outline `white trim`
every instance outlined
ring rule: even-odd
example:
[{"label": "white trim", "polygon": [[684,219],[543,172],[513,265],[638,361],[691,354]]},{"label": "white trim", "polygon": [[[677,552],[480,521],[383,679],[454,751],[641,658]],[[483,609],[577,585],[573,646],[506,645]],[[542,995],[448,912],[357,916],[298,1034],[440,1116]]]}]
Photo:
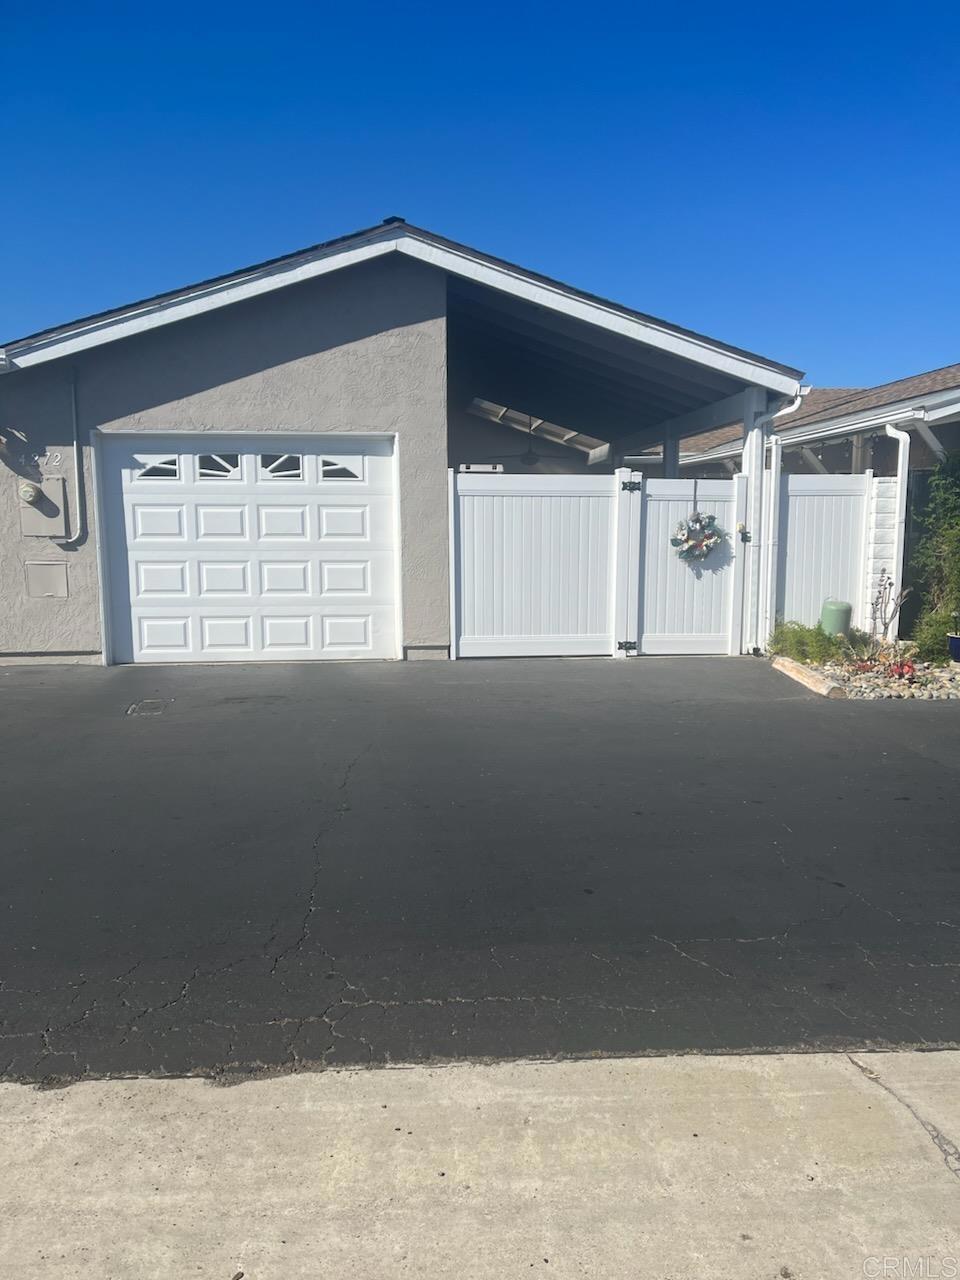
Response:
[{"label": "white trim", "polygon": [[459,644],[459,653],[462,658],[545,656],[550,657],[598,656],[610,658],[610,637],[606,635],[590,636],[575,635],[571,636],[488,638],[474,638],[462,639]]},{"label": "white trim", "polygon": [[870,586],[869,578],[871,551],[871,534],[873,522],[875,494],[874,485],[874,474],[872,469],[866,469],[860,474],[865,481],[865,489],[863,497],[864,515],[861,539],[860,584],[859,600],[853,605],[853,624],[866,631],[870,621],[867,611],[864,586],[868,594]]},{"label": "white trim", "polygon": [[[85,327],[63,335],[26,344],[23,354],[11,355],[14,368],[25,368],[198,315],[374,258],[395,250],[393,242],[379,242],[341,251],[333,257],[319,257],[285,269],[276,267],[250,277],[207,287],[183,297],[147,304],[140,310],[92,321]],[[8,352],[17,350],[15,345]]]},{"label": "white trim", "polygon": [[101,636],[101,661],[104,666],[112,665],[112,632],[109,603],[111,591],[107,545],[105,503],[102,491],[104,469],[101,454],[102,431],[97,427],[90,430],[90,449],[93,513],[93,528],[96,545],[95,551],[97,574],[98,608]]},{"label": "white trim", "polygon": [[[887,423],[884,432],[898,443],[896,479],[896,515],[897,521],[894,572],[894,597],[901,589],[903,580],[907,494],[909,471],[910,434]],[[892,625],[898,629],[899,625],[899,614]]]},{"label": "white trim", "polygon": [[610,593],[612,605],[611,634],[611,655],[616,659],[626,659],[629,651],[618,648],[620,641],[637,641],[639,618],[638,588],[640,571],[638,540],[643,489],[634,492],[623,487],[628,482],[643,484],[643,474],[620,467],[614,473],[614,505],[612,522],[613,542],[611,561],[612,583]]},{"label": "white trim", "polygon": [[[395,660],[403,660],[405,651],[403,601],[404,597],[403,591],[402,526],[402,508],[403,498],[400,479],[400,441],[398,433],[388,433],[385,438],[392,439],[392,480],[394,503],[394,573],[396,598],[395,611]],[[380,438],[374,433],[361,433],[367,438]],[[334,433],[314,433],[320,435]]]},{"label": "white trim", "polygon": [[480,259],[423,241],[409,234],[395,246],[399,251],[432,265],[538,305],[715,369],[736,378],[785,394],[796,396],[800,384],[798,378],[772,369],[748,356],[720,350],[706,339],[673,332],[648,319],[625,315],[609,305],[577,297],[557,285],[550,285],[504,266],[495,266]]},{"label": "white trim", "polygon": [[453,468],[448,468],[448,560],[449,592],[449,659],[454,660],[458,659],[459,631],[459,595],[458,584],[459,564],[458,521],[457,514],[458,502],[456,488],[456,474]]},{"label": "white trim", "polygon": [[800,380],[751,357],[720,349],[708,339],[676,332],[651,319],[628,315],[608,304],[580,297],[561,287],[534,279],[519,269],[489,263],[474,255],[425,240],[408,228],[392,229],[389,233],[375,232],[376,238],[347,248],[318,250],[315,255],[292,264],[261,268],[244,277],[198,288],[188,295],[143,305],[140,309],[92,321],[70,332],[16,344],[6,352],[16,368],[24,368],[213,310],[393,252],[399,252],[421,262],[510,295],[775,392],[796,396]]},{"label": "white trim", "polygon": [[532,475],[476,472],[460,472],[457,477],[457,491],[461,496],[495,494],[533,494],[541,496],[594,496],[598,494],[610,495],[611,475],[597,475],[554,474]]},{"label": "white trim", "polygon": [[743,474],[739,474],[733,478],[734,496],[735,529],[727,535],[736,540],[732,569],[733,575],[727,630],[727,654],[739,655],[743,648],[744,614],[744,590],[746,578],[746,547],[738,528],[746,521],[747,506],[748,480]]},{"label": "white trim", "polygon": [[768,517],[764,548],[766,563],[764,570],[764,592],[761,635],[759,641],[761,649],[766,650],[775,625],[777,595],[779,575],[779,541],[780,507],[782,484],[782,442],[777,434],[769,436],[770,450]]}]

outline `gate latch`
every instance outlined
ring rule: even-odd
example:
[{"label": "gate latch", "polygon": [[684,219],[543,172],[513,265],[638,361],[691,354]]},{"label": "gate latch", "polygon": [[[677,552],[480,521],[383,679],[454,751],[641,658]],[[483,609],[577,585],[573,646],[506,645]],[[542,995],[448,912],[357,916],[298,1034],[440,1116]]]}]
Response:
[{"label": "gate latch", "polygon": [[638,492],[642,490],[643,482],[635,480],[630,480],[621,482],[621,487],[623,491],[632,492]]},{"label": "gate latch", "polygon": [[634,652],[638,650],[638,642],[634,640],[624,640],[618,642],[617,647],[619,651]]}]

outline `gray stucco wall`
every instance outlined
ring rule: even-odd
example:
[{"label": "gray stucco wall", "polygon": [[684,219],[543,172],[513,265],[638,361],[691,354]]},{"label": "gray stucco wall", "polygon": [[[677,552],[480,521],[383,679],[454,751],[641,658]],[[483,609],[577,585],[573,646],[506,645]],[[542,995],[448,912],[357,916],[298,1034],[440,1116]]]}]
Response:
[{"label": "gray stucco wall", "polygon": [[[443,273],[399,257],[364,264],[37,368],[0,376],[0,432],[7,441],[0,465],[0,654],[100,654],[101,644],[89,431],[173,432],[237,431],[396,432],[399,454],[404,646],[446,646],[449,641],[446,410],[446,281]],[[74,532],[70,368],[76,371],[87,507],[88,535],[76,549],[63,549],[51,540],[21,537],[17,481],[46,473],[66,476],[69,533]],[[68,599],[28,598],[25,589],[26,561],[67,561]]]}]

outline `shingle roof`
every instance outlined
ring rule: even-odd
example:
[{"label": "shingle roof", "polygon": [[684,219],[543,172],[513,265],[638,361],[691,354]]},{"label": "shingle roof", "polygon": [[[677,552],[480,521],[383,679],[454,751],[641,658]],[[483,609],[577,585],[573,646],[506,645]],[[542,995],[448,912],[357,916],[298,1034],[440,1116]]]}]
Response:
[{"label": "shingle roof", "polygon": [[[742,435],[742,421],[686,438],[681,444],[681,453],[686,454],[698,454],[738,441]],[[861,389],[851,388],[821,388],[811,387],[805,395],[801,408],[805,413],[809,407],[813,417],[825,412],[830,406],[843,400],[848,397],[861,394]],[[795,420],[795,414],[790,414],[789,420],[791,427]]]},{"label": "shingle roof", "polygon": [[833,418],[887,405],[932,392],[960,387],[960,363],[862,390],[823,389],[828,392],[841,390],[839,394],[826,403],[812,402],[814,388],[805,398],[798,411],[789,417],[789,428],[813,423],[825,418]]},{"label": "shingle roof", "polygon": [[[790,430],[802,425],[807,426],[895,403],[932,392],[960,387],[960,363],[869,388],[810,387],[797,411],[774,421],[775,429]],[[681,450],[684,455],[698,455],[732,444],[742,436],[742,423],[735,423],[683,440]]]}]

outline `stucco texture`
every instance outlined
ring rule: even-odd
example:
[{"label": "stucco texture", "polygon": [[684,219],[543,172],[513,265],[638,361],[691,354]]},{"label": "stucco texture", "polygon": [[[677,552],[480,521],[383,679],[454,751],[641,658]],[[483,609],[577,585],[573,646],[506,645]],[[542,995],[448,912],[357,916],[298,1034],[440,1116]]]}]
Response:
[{"label": "stucco texture", "polygon": [[[90,432],[238,432],[395,433],[399,452],[402,577],[402,632],[404,646],[447,646],[449,637],[446,411],[446,280],[442,272],[398,257],[361,265],[89,351],[77,357],[0,377],[0,432],[5,440],[0,469],[0,654],[100,655],[101,641]],[[75,548],[63,548],[48,539],[21,537],[17,480],[46,473],[66,476],[69,533],[74,533],[71,374],[75,372],[87,502],[87,534]],[[27,560],[68,561],[68,599],[27,598],[24,565]]]}]

